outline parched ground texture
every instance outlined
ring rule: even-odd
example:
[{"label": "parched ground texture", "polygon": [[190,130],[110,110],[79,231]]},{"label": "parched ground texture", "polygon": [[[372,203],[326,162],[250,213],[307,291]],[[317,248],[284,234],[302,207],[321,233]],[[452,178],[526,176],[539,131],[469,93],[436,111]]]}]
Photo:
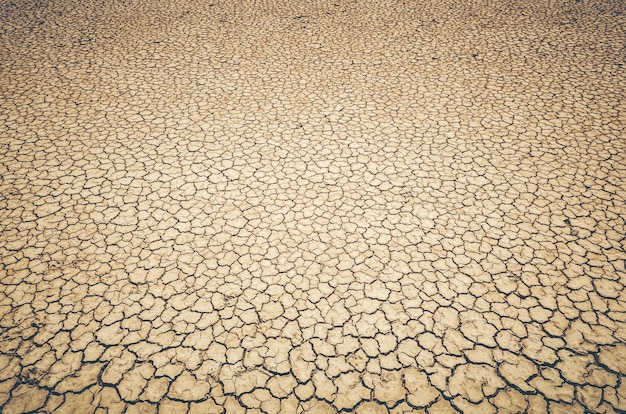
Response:
[{"label": "parched ground texture", "polygon": [[626,403],[626,3],[618,0],[106,0],[0,0],[0,411],[4,413],[284,413],[353,411],[357,413],[543,413],[624,412]]}]

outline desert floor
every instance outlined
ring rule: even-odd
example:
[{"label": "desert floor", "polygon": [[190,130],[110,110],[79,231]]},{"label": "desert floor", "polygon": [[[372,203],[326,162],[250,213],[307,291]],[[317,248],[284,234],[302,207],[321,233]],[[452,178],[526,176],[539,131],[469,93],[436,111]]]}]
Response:
[{"label": "desert floor", "polygon": [[4,413],[329,413],[343,411],[362,413],[543,413],[624,412],[626,405],[626,2],[617,0],[0,0],[0,411]]}]

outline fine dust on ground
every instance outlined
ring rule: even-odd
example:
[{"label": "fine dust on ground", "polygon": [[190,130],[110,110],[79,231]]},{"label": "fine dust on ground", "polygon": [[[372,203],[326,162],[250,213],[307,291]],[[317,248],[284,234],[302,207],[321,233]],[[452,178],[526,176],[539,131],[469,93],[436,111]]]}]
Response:
[{"label": "fine dust on ground", "polygon": [[4,413],[334,413],[495,413],[608,413],[626,411],[626,74],[626,3],[618,0],[54,0],[0,0],[0,411]]}]

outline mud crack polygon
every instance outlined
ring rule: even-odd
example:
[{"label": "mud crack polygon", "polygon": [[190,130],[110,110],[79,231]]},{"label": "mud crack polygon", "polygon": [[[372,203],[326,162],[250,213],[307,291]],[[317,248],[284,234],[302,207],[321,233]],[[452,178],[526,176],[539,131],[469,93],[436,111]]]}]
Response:
[{"label": "mud crack polygon", "polygon": [[496,413],[610,413],[626,411],[626,48],[626,3],[615,0],[431,0],[153,0],[0,0],[0,411],[4,413],[334,413]]}]

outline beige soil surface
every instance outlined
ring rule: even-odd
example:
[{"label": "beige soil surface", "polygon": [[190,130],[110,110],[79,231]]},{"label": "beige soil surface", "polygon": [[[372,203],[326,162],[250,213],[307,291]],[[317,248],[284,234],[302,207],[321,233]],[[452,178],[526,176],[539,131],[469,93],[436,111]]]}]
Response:
[{"label": "beige soil surface", "polygon": [[624,412],[626,403],[626,2],[611,0],[0,0],[0,411],[4,413],[331,413],[342,411],[361,413],[543,413]]}]

